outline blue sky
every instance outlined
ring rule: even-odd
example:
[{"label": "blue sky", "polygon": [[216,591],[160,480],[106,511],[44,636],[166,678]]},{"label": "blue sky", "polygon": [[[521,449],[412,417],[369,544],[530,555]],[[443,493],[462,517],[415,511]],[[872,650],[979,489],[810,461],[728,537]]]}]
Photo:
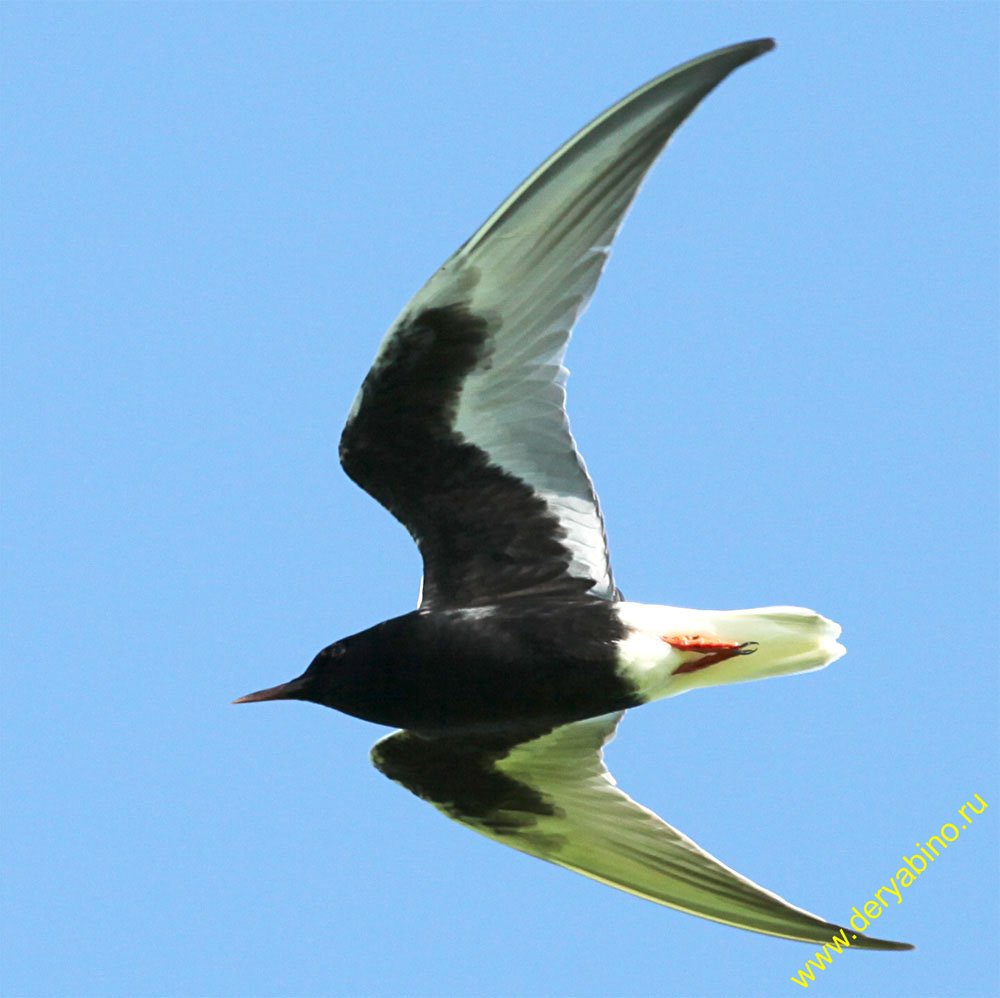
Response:
[{"label": "blue sky", "polygon": [[829,996],[997,994],[996,642],[997,18],[994,4],[3,4],[4,652],[4,994],[12,998],[777,995],[799,993],[790,979],[812,949],[726,928],[634,899],[474,836],[383,778],[366,761],[381,728],[304,703],[228,706],[233,697],[296,676],[325,643],[413,607],[420,561],[404,530],[342,474],[335,460],[340,426],[383,332],[409,297],[533,167],[593,116],[659,71],[721,45],[772,34],[780,47],[727,80],[683,128],[644,186],[570,352],[572,425],[602,497],[619,584],[631,599],[711,608],[802,603],[841,621],[849,655],[822,673],[696,692],[630,713],[608,758],[623,787],[740,871],[804,907],[843,922],[976,793],[990,805],[878,921],[877,935],[915,942],[916,952],[844,954],[808,991]]}]

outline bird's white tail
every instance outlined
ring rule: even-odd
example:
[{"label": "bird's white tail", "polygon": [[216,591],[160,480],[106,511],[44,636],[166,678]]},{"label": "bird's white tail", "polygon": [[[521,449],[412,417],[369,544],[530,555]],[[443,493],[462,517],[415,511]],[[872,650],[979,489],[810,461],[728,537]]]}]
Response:
[{"label": "bird's white tail", "polygon": [[782,606],[730,611],[708,611],[624,602],[618,604],[619,614],[629,633],[618,646],[619,669],[647,701],[675,695],[690,689],[802,672],[824,667],[844,654],[845,648],[837,642],[841,627],[810,609]]}]

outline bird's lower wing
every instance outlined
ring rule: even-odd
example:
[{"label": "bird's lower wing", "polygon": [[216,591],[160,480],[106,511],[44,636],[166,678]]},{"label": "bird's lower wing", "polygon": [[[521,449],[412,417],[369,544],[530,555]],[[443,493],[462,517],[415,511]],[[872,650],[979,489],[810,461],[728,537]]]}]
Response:
[{"label": "bird's lower wing", "polygon": [[[407,731],[396,732],[374,745],[371,758],[378,769],[458,822],[497,841],[648,900],[729,925],[776,936],[822,944],[843,929],[787,902],[731,869],[619,789],[602,761],[602,748],[613,737],[621,712],[572,723],[547,731],[471,737],[430,737]],[[910,949],[908,944],[870,938],[846,929],[852,947],[875,949]]]}]

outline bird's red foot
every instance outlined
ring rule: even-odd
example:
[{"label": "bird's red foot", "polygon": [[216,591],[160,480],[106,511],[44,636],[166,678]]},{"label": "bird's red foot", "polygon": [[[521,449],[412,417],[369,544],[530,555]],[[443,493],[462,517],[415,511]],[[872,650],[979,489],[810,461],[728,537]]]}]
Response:
[{"label": "bird's red foot", "polygon": [[675,636],[664,636],[660,639],[678,650],[703,651],[712,651],[726,649],[737,649],[741,647],[740,642],[722,640],[717,638],[705,638],[698,635],[679,635]]},{"label": "bird's red foot", "polygon": [[662,636],[661,640],[680,651],[696,653],[698,657],[682,664],[674,671],[674,675],[697,671],[737,656],[752,654],[757,649],[757,642],[740,642],[694,635],[675,635],[671,636]]}]

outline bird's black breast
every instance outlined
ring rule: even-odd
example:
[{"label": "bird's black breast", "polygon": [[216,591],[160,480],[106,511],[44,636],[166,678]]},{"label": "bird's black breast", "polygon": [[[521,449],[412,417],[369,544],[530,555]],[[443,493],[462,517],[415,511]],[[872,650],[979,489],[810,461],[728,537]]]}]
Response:
[{"label": "bird's black breast", "polygon": [[[385,622],[338,643],[338,658],[331,666],[328,693],[316,700],[367,720],[420,731],[503,730],[512,725],[555,725],[636,705],[634,692],[617,672],[616,644],[625,634],[613,604],[595,597],[570,601],[515,600],[488,607],[448,611],[417,611]],[[321,668],[322,652],[312,668]]]}]

